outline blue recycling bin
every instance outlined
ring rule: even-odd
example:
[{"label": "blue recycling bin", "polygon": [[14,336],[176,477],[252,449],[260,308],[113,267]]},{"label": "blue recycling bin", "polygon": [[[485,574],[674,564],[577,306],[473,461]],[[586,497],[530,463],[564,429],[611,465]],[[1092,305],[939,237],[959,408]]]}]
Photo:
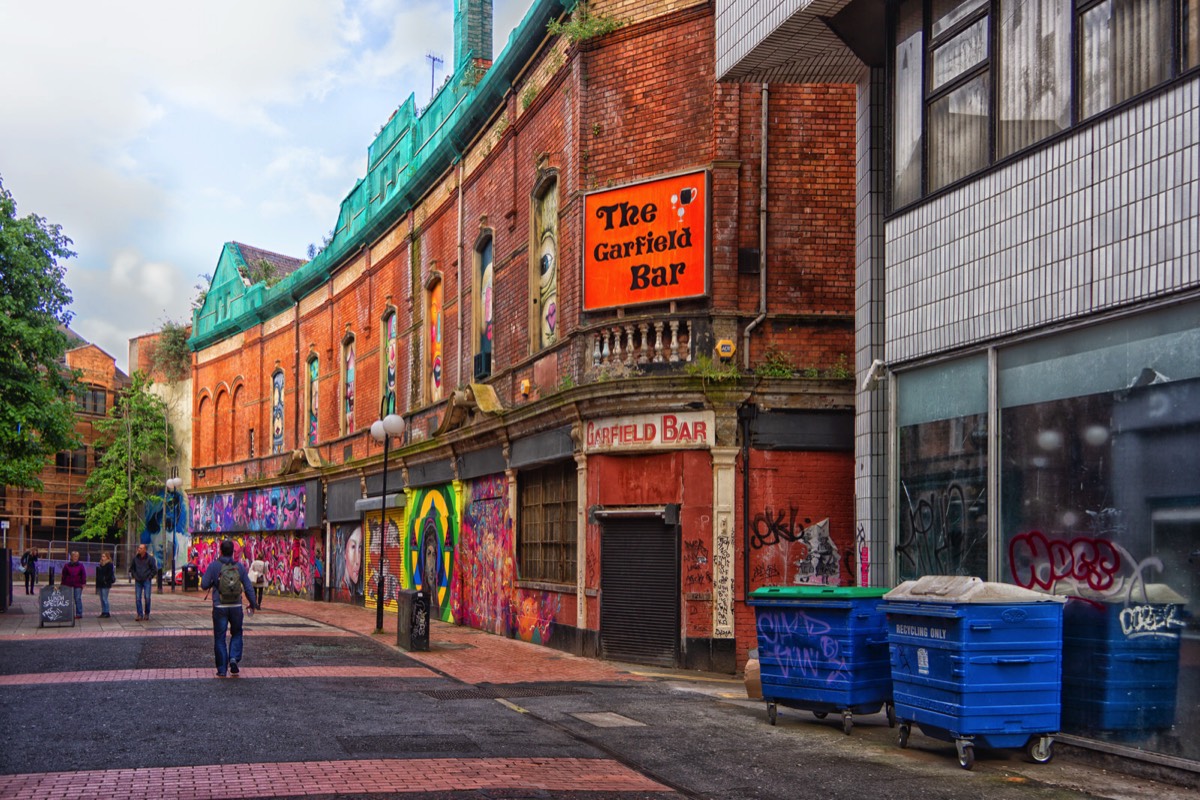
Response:
[{"label": "blue recycling bin", "polygon": [[1171,728],[1175,721],[1183,611],[1184,598],[1163,584],[1147,584],[1113,602],[1103,602],[1093,599],[1071,598],[1064,611],[1063,728],[1073,732],[1141,735],[1146,732]]},{"label": "blue recycling bin", "polygon": [[1033,761],[1044,764],[1052,758],[1053,735],[1061,726],[1063,599],[1014,586],[958,576],[928,576],[905,583],[885,595],[881,608],[886,615],[891,656],[891,670],[900,746],[906,748],[913,723],[927,736],[955,743],[960,766],[971,770],[975,759],[974,747],[1023,748]]},{"label": "blue recycling bin", "polygon": [[762,691],[771,725],[776,723],[778,705],[810,711],[821,720],[831,713],[841,713],[843,732],[851,733],[854,714],[873,714],[886,706],[889,725],[895,725],[885,616],[879,608],[886,589],[862,587],[788,586],[755,589],[748,602],[755,610]]}]

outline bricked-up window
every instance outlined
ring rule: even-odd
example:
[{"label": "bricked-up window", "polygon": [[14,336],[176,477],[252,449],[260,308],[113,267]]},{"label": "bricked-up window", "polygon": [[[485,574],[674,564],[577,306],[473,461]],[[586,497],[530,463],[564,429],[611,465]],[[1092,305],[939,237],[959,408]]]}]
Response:
[{"label": "bricked-up window", "polygon": [[314,356],[307,361],[307,369],[306,415],[307,423],[307,429],[306,440],[309,445],[317,445],[319,435],[318,417],[319,407],[319,359]]},{"label": "bricked-up window", "polygon": [[557,340],[559,317],[557,298],[558,280],[558,254],[557,245],[558,223],[558,196],[557,173],[549,171],[538,179],[533,195],[532,214],[531,268],[530,273],[532,306],[531,311],[531,345],[534,353],[553,345]]},{"label": "bricked-up window", "polygon": [[355,419],[355,340],[352,335],[343,340],[342,353],[342,391],[341,414],[341,431],[343,435],[351,434],[356,430]]},{"label": "bricked-up window", "polygon": [[569,461],[519,472],[517,483],[519,515],[518,520],[518,575],[521,580],[543,581],[566,584],[575,584],[576,559],[577,474],[574,461]]},{"label": "bricked-up window", "polygon": [[475,353],[473,374],[476,379],[488,378],[492,373],[493,332],[494,261],[493,256],[493,240],[490,232],[485,232],[474,250],[475,276],[474,316],[475,332]]},{"label": "bricked-up window", "polygon": [[397,316],[395,310],[390,310],[385,313],[382,322],[382,329],[384,333],[384,357],[381,361],[381,395],[384,399],[383,410],[384,415],[396,413],[396,387],[398,356]]}]

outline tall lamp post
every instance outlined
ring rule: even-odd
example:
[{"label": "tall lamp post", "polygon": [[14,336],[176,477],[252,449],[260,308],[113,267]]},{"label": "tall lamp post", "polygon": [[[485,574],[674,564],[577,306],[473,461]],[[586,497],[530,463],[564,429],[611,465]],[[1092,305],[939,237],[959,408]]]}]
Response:
[{"label": "tall lamp post", "polygon": [[371,426],[370,431],[372,438],[384,444],[383,479],[381,498],[381,518],[378,573],[376,634],[383,632],[384,604],[384,574],[383,570],[384,560],[384,545],[386,537],[386,514],[388,490],[387,480],[390,444],[392,437],[399,437],[404,433],[405,423],[402,417],[394,413],[383,415],[388,398],[388,392],[381,401],[380,416]]},{"label": "tall lamp post", "polygon": [[168,535],[166,528],[167,513],[166,508],[168,496],[176,505],[175,512],[171,515],[170,538],[171,583],[172,592],[176,591],[176,556],[174,527],[178,509],[175,494],[182,485],[183,481],[180,477],[171,477],[166,482],[167,494],[164,498],[164,523],[163,528],[164,536]]}]

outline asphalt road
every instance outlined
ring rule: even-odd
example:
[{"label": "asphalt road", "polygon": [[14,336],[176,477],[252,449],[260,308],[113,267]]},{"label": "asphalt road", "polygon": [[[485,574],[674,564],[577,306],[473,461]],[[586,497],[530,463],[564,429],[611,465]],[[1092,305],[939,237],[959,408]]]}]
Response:
[{"label": "asphalt road", "polygon": [[[959,769],[952,745],[913,733],[910,749],[900,750],[883,714],[859,716],[849,737],[833,717],[820,722],[805,712],[782,709],[776,726],[768,724],[763,703],[739,697],[740,684],[714,676],[669,672],[636,680],[512,681],[502,658],[487,649],[501,637],[477,637],[466,652],[495,667],[497,680],[467,683],[386,641],[280,612],[261,615],[250,623],[241,677],[217,679],[212,664],[212,641],[201,612],[156,610],[159,628],[0,637],[0,797],[402,797],[414,800],[521,798],[791,800],[798,797],[841,798],[1151,798],[1194,797],[1186,790],[1112,774],[1061,757],[1046,765],[1026,764],[1018,753],[980,751],[974,771]],[[434,649],[465,646],[440,640],[435,628]]]}]

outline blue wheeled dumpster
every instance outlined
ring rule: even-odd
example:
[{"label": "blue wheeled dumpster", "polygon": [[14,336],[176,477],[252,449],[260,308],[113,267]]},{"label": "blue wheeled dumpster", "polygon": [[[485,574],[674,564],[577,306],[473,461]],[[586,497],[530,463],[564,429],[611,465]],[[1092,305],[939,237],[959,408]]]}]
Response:
[{"label": "blue wheeled dumpster", "polygon": [[974,766],[974,747],[1024,748],[1031,759],[1043,764],[1052,758],[1053,735],[1060,729],[1063,609],[1064,599],[1014,586],[958,576],[927,576],[904,583],[885,595],[882,607],[887,619],[894,698],[901,747],[906,747],[913,723],[928,736],[955,743],[960,765],[967,770]]},{"label": "blue wheeled dumpster", "polygon": [[1063,688],[1063,728],[1073,732],[1131,733],[1138,736],[1148,731],[1166,729],[1174,726],[1180,655],[1181,632],[1185,624],[1182,614],[1185,598],[1163,584],[1148,584],[1122,594],[1116,603],[1071,596],[1064,613]]},{"label": "blue wheeled dumpster", "polygon": [[755,608],[762,692],[771,724],[775,724],[778,705],[810,711],[820,719],[831,713],[841,713],[843,731],[849,735],[853,726],[853,714],[873,714],[886,706],[889,724],[894,726],[886,622],[879,605],[886,589],[862,587],[790,586],[760,588],[752,593],[748,604]]}]

